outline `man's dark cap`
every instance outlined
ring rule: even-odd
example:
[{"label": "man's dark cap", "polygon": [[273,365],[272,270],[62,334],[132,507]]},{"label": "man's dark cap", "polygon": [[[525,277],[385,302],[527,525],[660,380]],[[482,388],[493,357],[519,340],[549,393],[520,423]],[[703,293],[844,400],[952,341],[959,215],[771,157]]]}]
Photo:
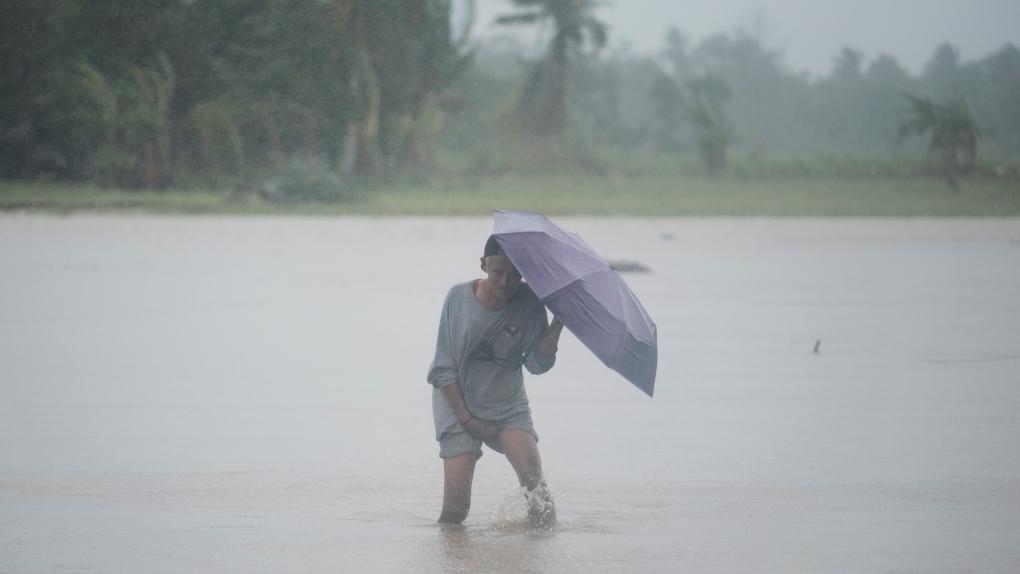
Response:
[{"label": "man's dark cap", "polygon": [[501,246],[496,239],[494,235],[490,235],[485,245],[483,257],[487,257],[495,255],[505,255],[505,253]]}]

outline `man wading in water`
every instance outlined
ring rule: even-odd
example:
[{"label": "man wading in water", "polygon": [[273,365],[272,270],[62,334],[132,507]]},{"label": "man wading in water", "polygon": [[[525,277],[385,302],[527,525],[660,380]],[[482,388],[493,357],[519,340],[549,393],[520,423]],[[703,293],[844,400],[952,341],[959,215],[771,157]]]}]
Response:
[{"label": "man wading in water", "polygon": [[444,498],[439,523],[461,523],[469,513],[473,475],[483,442],[495,451],[506,455],[528,493],[529,521],[537,526],[555,523],[555,509],[542,475],[540,458],[528,400],[523,384],[522,366],[533,374],[542,374],[553,366],[563,324],[556,320],[550,329],[544,307],[494,238],[490,236],[481,259],[481,268],[486,274],[485,278],[455,285],[448,293],[442,310],[435,356],[428,374],[428,382],[433,385],[433,407],[436,435],[444,465]]}]

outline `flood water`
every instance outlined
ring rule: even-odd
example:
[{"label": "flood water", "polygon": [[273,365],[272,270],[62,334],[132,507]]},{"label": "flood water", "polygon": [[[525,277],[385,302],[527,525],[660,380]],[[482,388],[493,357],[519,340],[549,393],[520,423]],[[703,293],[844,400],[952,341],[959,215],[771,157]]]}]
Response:
[{"label": "flood water", "polygon": [[658,219],[552,218],[611,259],[644,263],[652,272],[624,275],[659,327],[659,372],[653,400],[603,366],[567,332],[561,342],[557,366],[546,375],[526,377],[546,473],[561,520],[552,530],[529,529],[513,472],[506,460],[488,449],[477,467],[472,512],[463,527],[439,527],[442,469],[431,421],[431,389],[425,381],[444,295],[452,283],[479,277],[478,258],[491,227],[490,218],[248,218],[0,215],[0,572],[618,572],[1018,572],[1020,566],[1020,220]]}]

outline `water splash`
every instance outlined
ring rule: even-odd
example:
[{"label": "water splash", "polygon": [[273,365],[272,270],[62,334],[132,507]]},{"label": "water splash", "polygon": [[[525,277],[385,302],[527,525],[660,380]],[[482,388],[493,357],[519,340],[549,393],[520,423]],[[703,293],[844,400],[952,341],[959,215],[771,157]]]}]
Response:
[{"label": "water splash", "polygon": [[542,486],[530,491],[523,486],[503,495],[495,509],[490,521],[492,532],[499,534],[537,529],[550,530],[556,526],[555,521],[544,521],[539,518],[554,510],[554,493],[552,489]]},{"label": "water splash", "polygon": [[528,513],[529,517],[543,517],[550,513],[554,513],[554,506],[551,489],[544,485],[541,485],[530,491],[525,487],[521,487],[519,490],[524,496],[527,502]]}]

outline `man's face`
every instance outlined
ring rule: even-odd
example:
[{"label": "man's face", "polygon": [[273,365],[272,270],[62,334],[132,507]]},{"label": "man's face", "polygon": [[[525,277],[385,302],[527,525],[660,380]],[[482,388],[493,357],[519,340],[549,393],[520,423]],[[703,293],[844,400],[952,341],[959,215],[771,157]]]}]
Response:
[{"label": "man's face", "polygon": [[494,294],[502,301],[507,301],[512,298],[521,284],[522,278],[517,269],[505,255],[494,255],[482,259],[482,268],[487,274],[487,282]]}]

